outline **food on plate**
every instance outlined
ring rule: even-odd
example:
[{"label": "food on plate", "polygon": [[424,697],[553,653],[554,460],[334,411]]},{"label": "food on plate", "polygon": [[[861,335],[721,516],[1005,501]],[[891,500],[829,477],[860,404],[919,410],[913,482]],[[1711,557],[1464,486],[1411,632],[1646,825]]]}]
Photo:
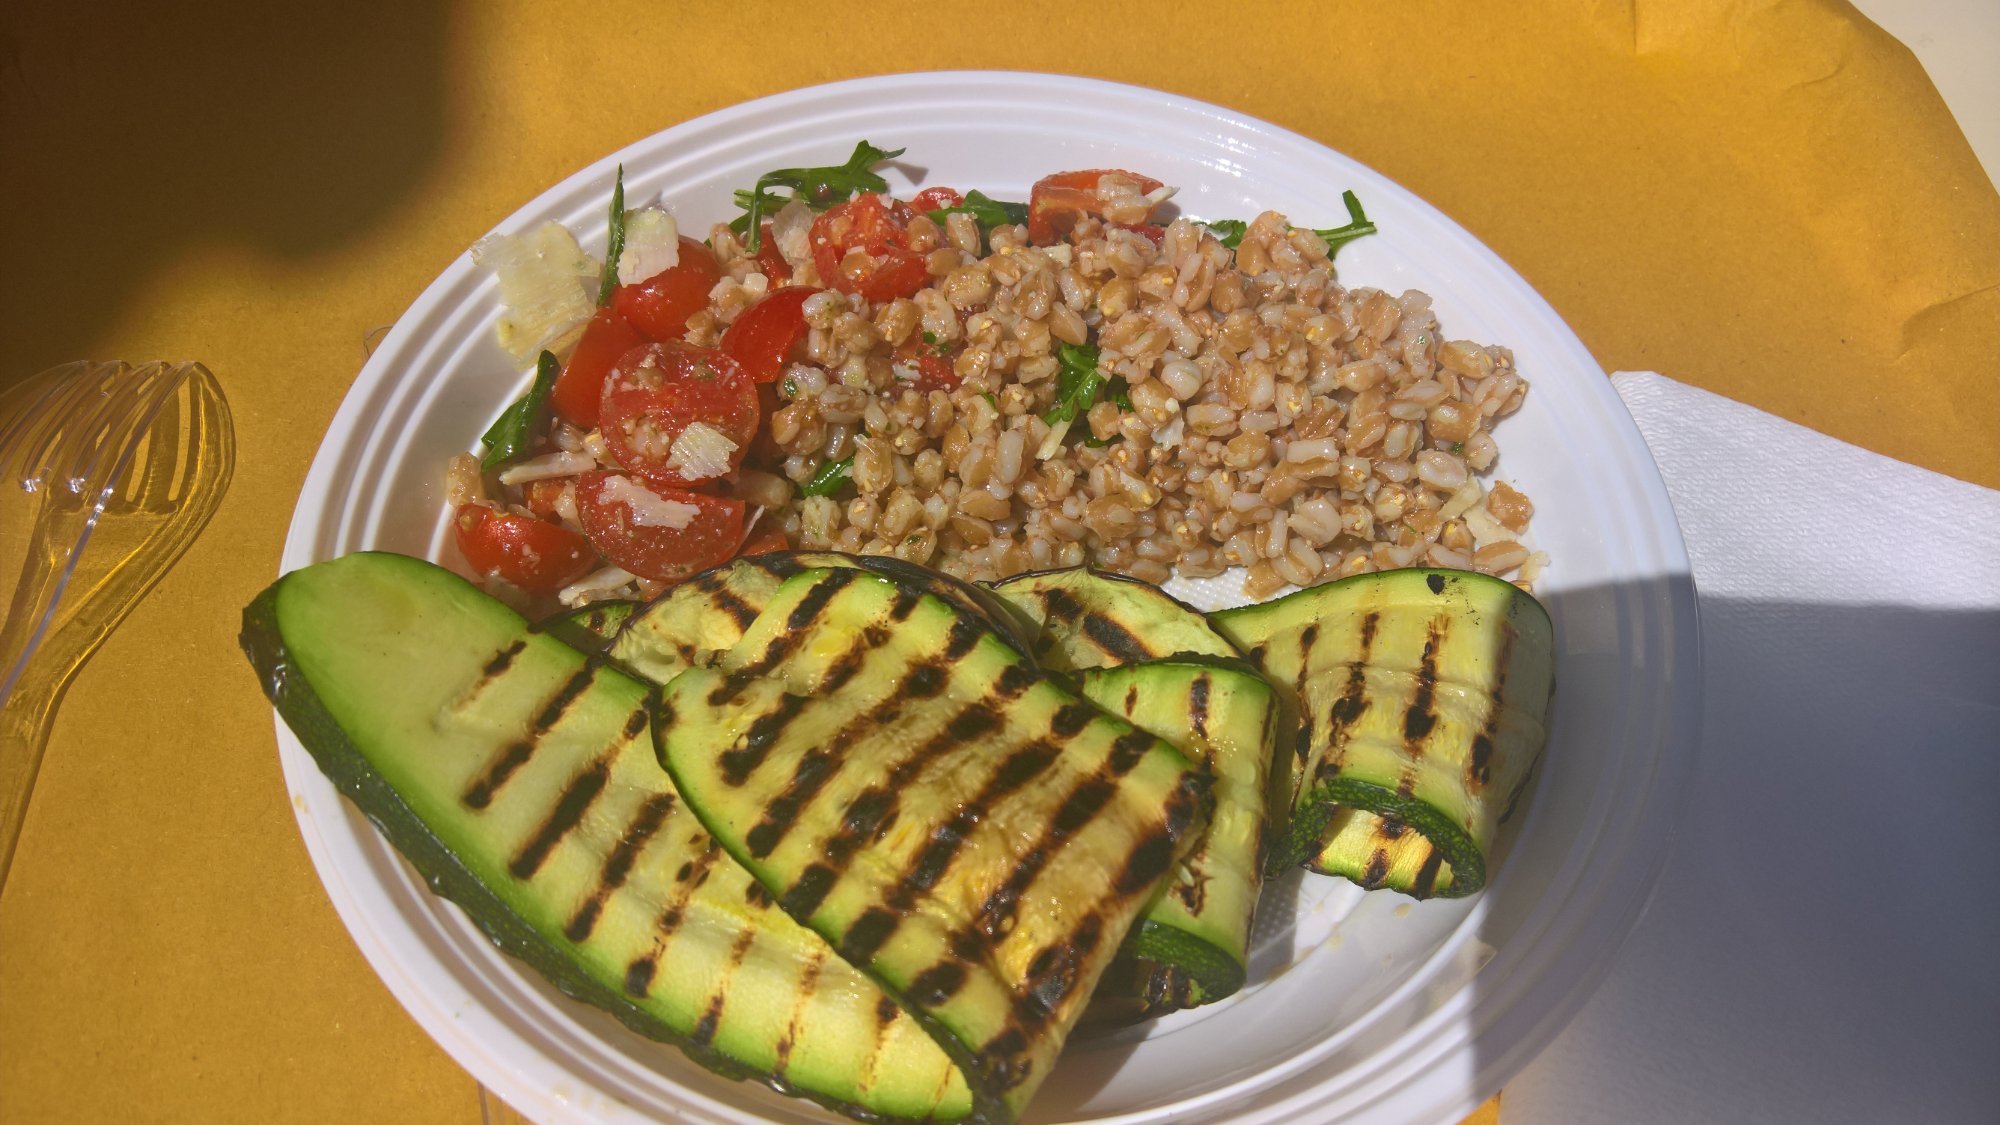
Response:
[{"label": "food on plate", "polygon": [[1213,807],[1208,825],[1128,937],[1093,1000],[1094,1017],[1107,1022],[1142,1019],[1214,1002],[1235,993],[1246,980],[1251,928],[1263,876],[1267,804],[1280,713],[1274,691],[1252,668],[1185,657],[1084,671],[1076,677],[1085,699],[1170,743],[1207,771],[1213,782]]},{"label": "food on plate", "polygon": [[1259,665],[1274,685],[1293,694],[1301,724],[1288,763],[1292,778],[1291,821],[1271,854],[1275,867],[1312,859],[1317,869],[1346,876],[1368,888],[1387,886],[1418,897],[1468,895],[1482,888],[1497,826],[1512,809],[1542,749],[1553,686],[1553,632],[1544,607],[1507,581],[1465,572],[1407,569],[1329,583],[1267,602],[1212,614],[1211,622]]},{"label": "food on plate", "polygon": [[[474,254],[500,274],[502,343],[519,358],[546,348],[561,374],[510,410],[534,424],[525,441],[487,445],[487,465],[453,465],[454,501],[528,513],[586,536],[600,564],[555,592],[564,604],[646,596],[756,545],[891,556],[978,581],[1079,564],[1155,582],[1240,569],[1250,598],[1353,574],[1412,566],[1456,567],[1532,582],[1543,561],[1525,541],[1533,504],[1503,483],[1481,484],[1499,456],[1491,427],[1519,407],[1528,387],[1505,348],[1444,338],[1426,295],[1342,287],[1335,278],[1333,252],[1376,229],[1349,191],[1345,226],[1308,230],[1269,212],[1248,220],[1171,214],[1172,187],[1136,171],[1091,168],[1041,176],[1022,203],[939,185],[898,200],[874,166],[901,153],[860,143],[844,164],[774,170],[737,196],[744,214],[695,241],[660,206],[626,210],[621,181],[612,194],[608,261],[594,264],[560,228],[489,237]],[[642,493],[662,496],[667,527],[690,492],[735,506],[701,513],[702,535],[657,534]],[[614,520],[579,497],[592,472],[618,475],[626,502]],[[525,592],[512,567],[480,572],[497,593]]]},{"label": "food on plate", "polygon": [[786,581],[743,637],[712,667],[690,667],[662,692],[656,738],[676,787],[727,850],[770,890],[782,908],[827,938],[844,958],[875,976],[932,1030],[963,1071],[982,1111],[1011,1118],[1044,1080],[1106,964],[1206,820],[1208,778],[1175,748],[1074,696],[968,615],[861,569],[808,570]]},{"label": "food on plate", "polygon": [[658,764],[649,725],[648,686],[567,647],[464,579],[434,564],[391,554],[363,553],[292,571],[263,593],[244,613],[243,644],[275,706],[332,782],[374,822],[436,892],[454,901],[502,949],[530,964],[565,993],[605,1009],[637,1032],[674,1043],[721,1074],[749,1076],[849,1112],[948,1120],[967,1116],[972,1101],[957,1068],[924,1030],[869,979],[786,915],[713,840]]},{"label": "food on plate", "polygon": [[287,574],[245,610],[243,645],[273,702],[326,773],[441,894],[456,901],[493,940],[566,991],[715,1068],[861,1116],[1006,1122],[1017,1117],[1078,1025],[1148,1018],[1222,999],[1243,986],[1266,853],[1414,896],[1471,894],[1484,882],[1486,850],[1538,754],[1550,681],[1547,618],[1528,595],[1498,578],[1459,572],[1403,571],[1361,576],[1207,619],[1145,584],[1083,572],[1036,575],[988,591],[898,560],[786,551],[744,558],[681,583],[654,604],[596,603],[535,624],[440,566],[390,554],[356,554]]},{"label": "food on plate", "polygon": [[[602,263],[557,225],[483,239],[473,256],[499,274],[501,346],[536,372],[523,393],[445,473],[455,545],[480,586],[415,559],[359,554],[286,575],[245,611],[244,644],[274,703],[324,770],[438,891],[558,987],[714,1068],[866,1118],[1014,1121],[1079,1025],[1150,1018],[1223,999],[1244,986],[1263,878],[1291,864],[1421,898],[1476,893],[1494,837],[1539,754],[1551,678],[1548,617],[1524,591],[1543,561],[1526,543],[1533,503],[1503,482],[1479,483],[1498,455],[1490,430],[1527,391],[1505,348],[1442,340],[1427,297],[1339,286],[1332,254],[1376,229],[1350,191],[1345,226],[1295,229],[1281,216],[1199,219],[1170,213],[1171,186],[1121,168],[1058,172],[1036,180],[1023,203],[935,185],[899,201],[874,167],[900,154],[861,142],[843,165],[774,170],[736,196],[742,215],[695,240],[660,205],[627,209],[620,170]],[[1156,585],[1235,568],[1252,599],[1303,586],[1279,600],[1204,616]]]},{"label": "food on plate", "polygon": [[1064,671],[1118,666],[1192,654],[1222,658],[1240,658],[1241,653],[1209,624],[1205,616],[1146,582],[1080,568],[1029,573],[994,584],[994,591],[1024,612],[1041,630],[1038,655],[1046,666]]}]

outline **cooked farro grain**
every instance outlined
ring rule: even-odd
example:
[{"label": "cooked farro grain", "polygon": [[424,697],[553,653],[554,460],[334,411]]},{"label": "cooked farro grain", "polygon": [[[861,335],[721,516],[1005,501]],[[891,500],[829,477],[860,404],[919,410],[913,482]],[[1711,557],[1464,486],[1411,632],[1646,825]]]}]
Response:
[{"label": "cooked farro grain", "polygon": [[[1507,483],[1480,484],[1499,457],[1491,427],[1519,408],[1528,388],[1507,348],[1443,338],[1428,296],[1340,286],[1325,242],[1270,211],[1251,221],[1234,251],[1205,226],[1182,217],[1149,234],[1085,215],[1059,245],[1032,246],[1024,226],[981,231],[966,213],[908,222],[908,246],[925,257],[930,283],[912,296],[877,303],[827,290],[804,301],[806,359],[785,369],[780,402],[764,423],[779,456],[740,473],[734,490],[795,546],[891,554],[985,581],[1031,569],[1085,563],[1155,581],[1243,567],[1248,596],[1383,568],[1451,565],[1531,582],[1545,560],[1523,541],[1534,506]],[[725,226],[710,236],[723,276],[690,324],[690,342],[709,345],[755,301],[778,284]],[[1123,385],[1066,415],[1058,411],[1065,350],[1095,344],[1098,369]],[[799,285],[820,281],[802,232],[810,216],[785,213],[773,237]],[[847,480],[832,495],[802,496],[796,488],[848,457]],[[562,457],[605,460],[596,435],[558,434]],[[479,481],[454,464],[452,495],[474,495]],[[1137,195],[1118,204],[1143,219],[1152,205]]]}]

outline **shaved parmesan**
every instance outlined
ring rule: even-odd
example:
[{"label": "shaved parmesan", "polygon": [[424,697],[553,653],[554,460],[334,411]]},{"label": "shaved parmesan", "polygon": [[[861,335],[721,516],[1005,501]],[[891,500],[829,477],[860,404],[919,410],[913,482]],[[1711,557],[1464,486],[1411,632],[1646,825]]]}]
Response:
[{"label": "shaved parmesan", "polygon": [[613,476],[606,481],[601,494],[604,499],[625,505],[630,513],[632,526],[646,528],[685,529],[701,511],[696,505],[667,499],[623,476]]},{"label": "shaved parmesan", "polygon": [[738,449],[737,443],[707,423],[697,421],[684,428],[673,441],[666,467],[674,470],[690,482],[723,475],[730,470],[730,455]]},{"label": "shaved parmesan", "polygon": [[471,252],[475,262],[491,270],[498,280],[503,308],[497,328],[500,345],[520,364],[530,364],[542,350],[561,351],[571,345],[593,313],[598,267],[565,228],[551,220],[522,235],[494,234],[474,245]]},{"label": "shaved parmesan", "polygon": [[806,203],[796,199],[789,202],[773,216],[771,222],[773,239],[781,256],[793,267],[801,266],[811,260],[809,231],[816,215]]},{"label": "shaved parmesan", "polygon": [[607,566],[588,575],[560,591],[558,597],[562,604],[573,607],[614,595],[636,580],[636,575],[615,566]]},{"label": "shaved parmesan", "polygon": [[503,485],[513,485],[532,481],[570,476],[597,468],[597,461],[582,452],[559,451],[528,460],[509,467],[499,474],[498,479]]},{"label": "shaved parmesan", "polygon": [[628,285],[647,280],[678,264],[679,236],[676,222],[666,211],[657,207],[648,207],[627,213],[625,220],[625,241],[617,269],[619,283]]}]

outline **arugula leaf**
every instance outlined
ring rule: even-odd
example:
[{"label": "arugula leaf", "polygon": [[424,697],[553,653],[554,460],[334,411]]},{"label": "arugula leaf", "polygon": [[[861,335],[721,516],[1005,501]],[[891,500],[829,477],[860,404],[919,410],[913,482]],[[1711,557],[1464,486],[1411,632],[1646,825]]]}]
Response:
[{"label": "arugula leaf", "polygon": [[[733,231],[746,238],[745,248],[754,254],[760,247],[762,219],[772,203],[782,206],[793,199],[801,200],[815,211],[823,211],[862,192],[887,192],[887,182],[872,170],[873,165],[900,155],[905,149],[884,150],[864,140],[859,142],[846,162],[842,165],[780,169],[764,173],[751,190],[735,192],[736,203],[746,211],[729,225]],[[772,192],[772,188],[790,188],[792,195],[786,196]]]},{"label": "arugula leaf", "polygon": [[617,268],[625,244],[625,213],[621,163],[618,167],[610,205],[608,247],[601,274],[600,291],[597,302],[600,308],[610,304],[617,281]]},{"label": "arugula leaf", "polygon": [[948,215],[955,213],[971,214],[984,233],[997,226],[1027,223],[1029,206],[1024,203],[994,200],[975,189],[967,192],[961,205],[929,211],[928,216],[940,225],[944,224]]},{"label": "arugula leaf", "polygon": [[1202,224],[1218,234],[1223,245],[1232,250],[1239,246],[1248,224],[1244,220],[1227,219],[1225,220],[1202,221]]},{"label": "arugula leaf", "polygon": [[1350,222],[1342,227],[1313,230],[1328,244],[1330,257],[1342,246],[1351,241],[1378,232],[1377,226],[1367,218],[1355,193],[1350,190],[1344,191],[1342,197],[1348,211]]},{"label": "arugula leaf", "polygon": [[524,453],[531,447],[536,426],[541,418],[551,389],[561,371],[561,364],[551,352],[543,351],[539,357],[536,377],[528,391],[505,410],[481,437],[486,450],[481,462],[483,471],[491,472]]},{"label": "arugula leaf", "polygon": [[850,480],[853,455],[838,460],[825,463],[809,479],[798,486],[798,494],[803,497],[828,496]]},{"label": "arugula leaf", "polygon": [[[1324,229],[1314,228],[1313,232],[1328,244],[1330,258],[1342,246],[1356,239],[1379,232],[1376,224],[1368,219],[1355,193],[1351,190],[1343,192],[1342,197],[1351,221],[1344,226]],[[1200,220],[1201,224],[1217,234],[1223,245],[1232,250],[1238,248],[1248,225],[1245,221],[1234,219]]]},{"label": "arugula leaf", "polygon": [[1099,349],[1094,346],[1063,343],[1058,346],[1059,369],[1057,379],[1057,392],[1055,405],[1043,415],[1044,422],[1051,426],[1071,420],[1088,410],[1104,380],[1098,367]]}]

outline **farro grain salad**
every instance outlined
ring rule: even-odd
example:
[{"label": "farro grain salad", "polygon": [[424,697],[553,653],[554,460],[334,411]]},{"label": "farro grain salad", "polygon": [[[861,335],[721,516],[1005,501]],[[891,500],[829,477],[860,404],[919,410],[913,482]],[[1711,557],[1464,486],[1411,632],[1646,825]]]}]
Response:
[{"label": "farro grain salad", "polygon": [[1519,407],[1528,388],[1506,348],[1443,337],[1427,295],[1341,287],[1332,261],[1341,244],[1375,231],[1351,192],[1345,226],[1311,230],[1270,211],[1249,220],[1170,215],[1172,188],[1138,172],[1088,169],[1044,176],[1022,204],[937,185],[897,201],[873,167],[899,154],[861,142],[844,165],[772,171],[737,197],[744,214],[694,240],[659,206],[627,211],[621,186],[613,192],[608,260],[594,263],[560,225],[486,239],[472,251],[501,281],[503,346],[538,371],[533,388],[486,432],[484,459],[460,454],[447,474],[458,548],[502,595],[567,604],[656,595],[678,580],[738,556],[794,547],[892,556],[977,581],[1082,564],[1156,583],[1243,568],[1247,598],[1372,571],[1421,566],[1474,570],[1530,585],[1544,558],[1523,542],[1533,507],[1507,483],[1481,484],[1499,454],[1491,427]]}]

